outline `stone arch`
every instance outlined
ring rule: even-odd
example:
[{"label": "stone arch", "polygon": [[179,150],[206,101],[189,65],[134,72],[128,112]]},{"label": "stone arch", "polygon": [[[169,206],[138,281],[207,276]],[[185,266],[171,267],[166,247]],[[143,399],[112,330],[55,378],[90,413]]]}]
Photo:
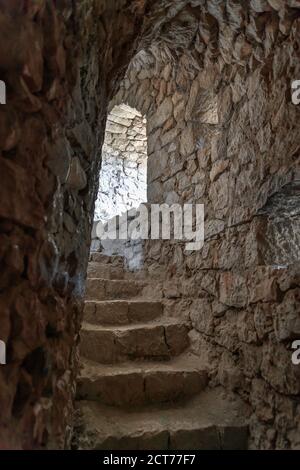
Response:
[{"label": "stone arch", "polygon": [[146,119],[136,109],[124,104],[114,107],[108,115],[104,143],[102,149],[102,164],[100,174],[100,178],[98,195],[95,206],[95,213],[94,220],[99,220],[106,221],[113,217],[122,213],[131,208],[137,208],[140,203],[147,202],[147,188],[146,184],[147,174],[147,150]]},{"label": "stone arch", "polygon": [[92,235],[91,252],[100,251],[106,255],[119,255],[124,256],[128,270],[137,270],[142,268],[144,257],[142,240],[132,242],[128,240],[107,240],[99,239],[97,228],[99,220],[104,224],[116,217],[128,214],[130,218],[139,206],[147,202],[147,166],[148,162],[147,147],[146,119],[140,112],[128,105],[123,103],[114,106],[108,114],[104,142],[102,149],[102,162],[99,177],[99,188],[95,206],[94,221]]},{"label": "stone arch", "polygon": [[[120,103],[124,103],[138,110],[147,120],[147,152],[148,156],[147,169],[147,185],[148,203],[166,202],[166,193],[163,189],[160,179],[161,174],[166,171],[165,179],[168,180],[167,167],[168,163],[173,165],[174,161],[168,161],[167,148],[178,135],[178,130],[173,129],[176,123],[173,116],[173,104],[171,96],[174,92],[174,86],[176,74],[176,62],[168,48],[153,46],[146,50],[141,50],[131,61],[117,93],[110,103],[109,109]],[[174,157],[176,146],[171,151]]]}]

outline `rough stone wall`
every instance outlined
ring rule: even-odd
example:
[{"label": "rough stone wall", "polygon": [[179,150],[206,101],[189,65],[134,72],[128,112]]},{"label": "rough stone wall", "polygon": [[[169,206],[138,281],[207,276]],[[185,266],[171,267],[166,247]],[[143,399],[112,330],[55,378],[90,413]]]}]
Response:
[{"label": "rough stone wall", "polygon": [[[76,364],[75,346],[78,334],[94,202],[97,192],[101,147],[105,128],[107,103],[114,92],[132,53],[135,38],[145,22],[142,48],[124,83],[123,101],[147,115],[149,155],[148,201],[205,202],[207,215],[207,240],[203,250],[185,257],[181,244],[151,243],[146,253],[152,271],[167,270],[170,281],[163,288],[167,308],[180,315],[187,311],[194,326],[194,349],[210,370],[211,384],[220,383],[240,394],[253,408],[250,446],[258,448],[299,448],[299,369],[291,364],[290,339],[299,334],[295,323],[299,316],[299,270],[295,262],[281,269],[265,264],[267,258],[261,256],[261,227],[270,221],[269,215],[256,217],[261,208],[272,207],[271,196],[299,177],[299,108],[291,104],[290,81],[299,78],[299,0],[215,0],[141,1],[85,0],[81,2],[43,0],[39,2],[2,0],[0,4],[0,70],[7,87],[7,105],[0,107],[1,187],[0,224],[1,254],[0,299],[1,339],[7,342],[7,366],[0,368],[1,448],[62,447],[67,444]],[[151,8],[145,13],[145,2]]]},{"label": "rough stone wall", "polygon": [[132,54],[132,49],[142,23],[145,1],[106,1],[86,0],[81,2],[42,0],[38,2],[2,0],[0,4],[0,61],[1,79],[7,84],[7,104],[0,107],[0,170],[1,174],[0,197],[0,261],[1,265],[0,286],[0,338],[7,343],[7,365],[0,367],[0,449],[36,449],[68,446],[76,370],[76,346],[81,320],[81,310],[90,240],[90,230],[97,191],[101,148],[105,126],[107,104]]},{"label": "rough stone wall", "polygon": [[[282,223],[277,223],[272,196],[281,200],[282,207],[287,207],[291,187],[295,204],[299,207],[299,156],[300,142],[299,127],[300,109],[291,102],[291,81],[300,76],[299,44],[300,36],[299,1],[272,1],[255,0],[248,2],[211,0],[190,2],[190,9],[181,9],[179,4],[169,11],[169,19],[173,14],[172,28],[163,23],[157,31],[157,42],[138,54],[130,66],[122,87],[113,103],[126,102],[146,115],[148,142],[148,202],[204,203],[206,214],[206,240],[203,250],[187,254],[182,243],[148,242],[144,253],[150,272],[157,275],[167,275],[169,279],[162,289],[167,312],[188,316],[193,326],[192,341],[194,350],[210,372],[212,386],[219,384],[240,394],[252,408],[250,427],[250,448],[300,448],[299,398],[300,394],[300,368],[291,363],[291,340],[299,338],[300,286],[298,220],[292,212],[286,211]],[[174,51],[171,40],[162,46],[159,36],[167,31],[170,38],[181,43],[181,50]],[[281,228],[288,223],[288,228],[283,236]],[[284,263],[279,262],[283,253],[285,257]]]},{"label": "rough stone wall", "polygon": [[146,202],[147,148],[146,125],[146,121],[139,112],[125,105],[121,105],[113,108],[109,114],[107,120],[104,143],[102,149],[102,161],[99,182],[99,190],[95,206],[94,220],[100,220],[105,221],[130,209],[138,207],[140,203]]}]

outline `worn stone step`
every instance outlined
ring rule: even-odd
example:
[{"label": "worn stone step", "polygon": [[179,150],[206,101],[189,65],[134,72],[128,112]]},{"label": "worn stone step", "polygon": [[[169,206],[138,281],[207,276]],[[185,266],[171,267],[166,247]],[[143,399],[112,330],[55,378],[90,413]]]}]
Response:
[{"label": "worn stone step", "polygon": [[118,266],[123,267],[124,265],[124,257],[117,255],[113,255],[109,256],[98,252],[92,252],[90,255],[90,261],[95,262],[97,262],[103,264],[108,264],[114,266]]},{"label": "worn stone step", "polygon": [[104,264],[92,261],[90,261],[88,265],[87,276],[89,278],[100,278],[116,280],[124,279],[131,280],[145,280],[148,274],[147,274],[146,270],[142,269],[135,271],[130,271],[121,266],[116,266],[108,264]]},{"label": "worn stone step", "polygon": [[112,266],[108,264],[102,264],[98,262],[91,261],[90,263],[89,261],[87,273],[88,278],[94,278],[113,279],[117,280],[124,279],[125,275],[124,267],[120,266]]},{"label": "worn stone step", "polygon": [[150,322],[161,316],[163,312],[163,306],[161,302],[142,300],[112,300],[108,301],[86,301],[84,308],[84,320],[90,323],[101,325],[123,325],[142,322]]},{"label": "worn stone step", "polygon": [[187,347],[189,343],[188,333],[189,328],[186,324],[175,321],[166,320],[162,323],[152,323],[111,327],[107,327],[84,323],[81,332],[81,355],[86,358],[101,363],[111,364],[129,359],[131,360],[140,359],[167,359],[177,355],[184,351]]},{"label": "worn stone step", "polygon": [[97,400],[104,404],[117,406],[132,405],[140,405],[150,403],[156,403],[176,400],[192,396],[204,389],[207,383],[207,373],[199,365],[199,359],[190,355],[183,355],[178,358],[172,360],[165,363],[161,362],[151,363],[124,363],[112,366],[102,365],[89,361],[83,361],[81,372],[77,385],[77,398],[91,400]]},{"label": "worn stone step", "polygon": [[95,300],[102,301],[100,300],[121,299],[126,299],[138,296],[142,291],[146,284],[142,281],[130,280],[114,280],[99,278],[88,278],[86,286],[86,300]]},{"label": "worn stone step", "polygon": [[79,412],[73,442],[73,447],[78,449],[115,450],[215,450],[223,449],[230,450],[242,450],[247,448],[247,440],[248,430],[247,421],[248,409],[237,397],[225,398],[222,389],[216,389],[202,392],[196,397],[183,404],[161,404],[157,406],[152,405],[128,410],[108,406],[92,401],[78,401]]}]

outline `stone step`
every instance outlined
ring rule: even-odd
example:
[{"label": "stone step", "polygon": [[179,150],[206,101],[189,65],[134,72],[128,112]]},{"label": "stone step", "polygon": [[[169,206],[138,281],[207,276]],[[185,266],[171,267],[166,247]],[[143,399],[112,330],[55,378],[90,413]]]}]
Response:
[{"label": "stone step", "polygon": [[148,274],[147,274],[146,270],[142,269],[135,271],[130,271],[121,266],[115,266],[108,264],[104,264],[92,261],[90,261],[88,265],[87,274],[87,278],[100,278],[116,280],[120,280],[124,279],[129,280],[145,280]]},{"label": "stone step", "polygon": [[222,388],[202,392],[196,397],[183,404],[161,404],[157,407],[153,405],[128,410],[112,407],[91,401],[77,401],[78,411],[78,417],[74,435],[73,444],[73,449],[108,450],[217,450],[221,449],[232,450],[242,450],[247,448],[247,436],[248,432],[247,419],[248,410],[242,402],[235,397],[225,398]]},{"label": "stone step", "polygon": [[92,252],[90,255],[90,261],[95,262],[97,262],[103,264],[108,264],[114,266],[124,267],[124,257],[117,255],[113,255],[109,256],[98,252]]},{"label": "stone step", "polygon": [[84,322],[81,332],[81,355],[87,359],[98,362],[107,364],[111,364],[127,360],[146,359],[168,359],[174,356],[178,355],[186,349],[189,343],[188,333],[189,327],[185,324],[177,321],[165,320],[163,323],[155,322],[144,324],[120,326],[116,327],[105,327]]},{"label": "stone step", "polygon": [[124,279],[125,275],[124,267],[120,266],[112,266],[108,264],[102,264],[98,262],[91,261],[88,265],[87,276],[89,278],[94,278],[113,279],[117,280]]},{"label": "stone step", "polygon": [[84,307],[84,320],[89,323],[101,325],[126,325],[136,323],[152,321],[161,316],[163,312],[163,306],[161,302],[142,300],[112,300],[108,301],[86,301]]},{"label": "stone step", "polygon": [[100,301],[104,300],[121,299],[126,299],[136,297],[141,294],[143,289],[146,285],[146,283],[142,281],[130,280],[114,280],[99,278],[88,278],[86,284],[86,300],[96,300]]},{"label": "stone step", "polygon": [[124,363],[112,366],[102,365],[89,361],[84,361],[80,376],[77,385],[77,399],[97,400],[103,404],[117,406],[140,405],[151,403],[158,403],[177,400],[194,395],[205,389],[207,382],[207,372],[199,367],[199,358],[191,356],[182,355],[178,358],[172,360],[165,363],[161,362],[151,363]]}]

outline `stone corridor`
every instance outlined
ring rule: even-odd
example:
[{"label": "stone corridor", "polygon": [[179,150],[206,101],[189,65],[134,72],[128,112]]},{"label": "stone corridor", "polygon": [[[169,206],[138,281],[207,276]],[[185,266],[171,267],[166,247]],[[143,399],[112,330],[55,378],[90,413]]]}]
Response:
[{"label": "stone corridor", "polygon": [[[299,91],[294,87],[300,79],[300,0],[0,0],[0,342],[5,345],[5,364],[0,364],[0,449],[26,450],[55,449],[181,449],[300,449],[300,359],[293,362],[295,343],[300,340],[300,120]],[[137,174],[148,204],[205,204],[205,237],[203,249],[187,252],[183,240],[145,240],[123,245],[97,244],[93,228],[94,219],[107,216],[112,207],[104,207],[117,193],[123,202],[133,187],[113,168],[120,157],[124,172]],[[119,115],[109,122],[116,109],[135,109],[134,129]],[[126,159],[116,155],[114,134],[124,130]],[[105,145],[105,129],[114,131]],[[110,176],[101,179],[101,163]],[[137,202],[143,198],[135,192]]]}]

